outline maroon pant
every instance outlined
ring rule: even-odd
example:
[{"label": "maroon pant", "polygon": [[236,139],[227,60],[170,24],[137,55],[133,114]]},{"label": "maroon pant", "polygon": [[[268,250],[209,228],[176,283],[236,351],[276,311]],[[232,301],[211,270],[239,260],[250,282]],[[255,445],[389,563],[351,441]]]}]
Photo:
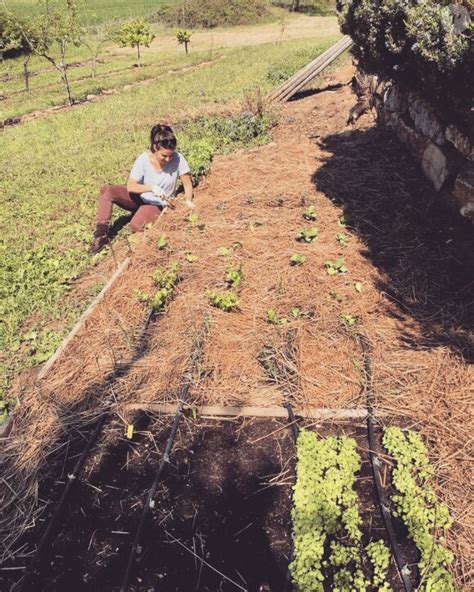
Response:
[{"label": "maroon pant", "polygon": [[99,198],[97,218],[97,224],[109,224],[112,213],[112,209],[114,204],[134,214],[129,224],[131,231],[136,232],[142,230],[146,224],[155,222],[159,216],[162,209],[160,206],[156,205],[147,204],[143,202],[139,194],[129,193],[125,185],[107,185],[102,187]]}]

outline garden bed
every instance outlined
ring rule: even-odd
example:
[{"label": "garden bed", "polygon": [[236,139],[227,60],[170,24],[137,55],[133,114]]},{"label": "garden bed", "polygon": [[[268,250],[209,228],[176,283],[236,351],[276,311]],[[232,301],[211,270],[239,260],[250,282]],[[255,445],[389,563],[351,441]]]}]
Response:
[{"label": "garden bed", "polygon": [[[470,466],[468,407],[471,402],[469,357],[472,353],[468,297],[472,239],[464,222],[446,210],[395,141],[374,127],[371,120],[362,119],[352,131],[343,125],[353,99],[342,85],[334,92],[319,93],[284,107],[271,144],[214,159],[211,174],[197,190],[195,219],[179,205],[135,243],[130,268],[100,305],[44,381],[35,384],[19,406],[12,435],[5,447],[5,482],[2,487],[3,503],[9,510],[2,519],[4,555],[15,551],[14,533],[29,525],[41,507],[35,496],[37,483],[44,475],[47,458],[67,441],[65,435],[107,408],[109,395],[114,397],[113,411],[127,423],[126,411],[132,404],[174,403],[192,352],[196,329],[207,316],[210,330],[204,341],[202,363],[190,390],[189,405],[278,406],[290,394],[296,406],[351,409],[365,405],[362,383],[362,355],[354,332],[364,332],[371,346],[375,405],[388,424],[403,418],[423,436],[436,466],[435,489],[451,510],[455,525],[447,536],[447,544],[456,557],[454,569],[459,586],[471,584],[471,526],[469,515],[470,486],[464,477]],[[152,324],[144,353],[111,387],[110,378],[132,353],[135,337],[147,311],[137,295],[137,291],[152,293],[157,267],[168,268],[176,259],[179,263],[179,281],[165,310]],[[210,303],[209,291],[228,295],[234,290],[239,305],[226,312]],[[242,275],[239,285],[228,279],[229,266]],[[304,216],[314,205],[316,221]],[[168,247],[158,247],[164,233]]]},{"label": "garden bed", "polygon": [[[186,591],[192,589],[203,592],[243,590],[256,591],[265,583],[275,592],[284,588],[292,552],[291,533],[292,488],[295,480],[295,444],[287,422],[281,420],[243,419],[219,421],[194,418],[190,412],[180,425],[170,463],[159,485],[154,509],[144,532],[141,556],[131,582],[131,590],[160,589]],[[111,424],[90,456],[65,510],[51,547],[39,565],[40,577],[30,585],[30,590],[114,590],[120,587],[147,491],[151,485],[169,432],[170,418],[143,416],[135,421],[136,428],[132,440],[124,437],[122,423]],[[374,540],[387,539],[377,504],[368,455],[366,425],[303,422],[320,436],[343,435],[355,438],[362,461],[355,486],[362,521],[363,546]],[[79,438],[59,453],[48,478],[41,487],[38,495],[54,508],[63,490],[65,477],[72,469],[84,440]],[[25,535],[22,555],[10,567],[21,565],[38,543],[49,516],[48,509],[37,522],[37,527]],[[406,537],[406,531],[400,522],[396,531],[401,540],[404,560],[411,564],[416,562],[416,551]],[[0,584],[5,591],[18,577],[18,571],[0,572]],[[387,575],[394,591],[402,590],[396,568],[392,560]],[[332,573],[330,569],[324,590],[332,590]],[[330,537],[325,548],[328,558]]]}]

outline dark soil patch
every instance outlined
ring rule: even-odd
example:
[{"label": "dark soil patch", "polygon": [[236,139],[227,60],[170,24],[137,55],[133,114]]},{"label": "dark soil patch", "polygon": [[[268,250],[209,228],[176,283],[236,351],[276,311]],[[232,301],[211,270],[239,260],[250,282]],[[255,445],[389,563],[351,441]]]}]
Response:
[{"label": "dark soil patch", "polygon": [[[197,423],[190,421],[180,427],[170,465],[158,490],[156,507],[144,533],[142,554],[129,590],[183,590],[216,591],[239,590],[223,576],[237,583],[245,590],[259,590],[261,583],[268,582],[273,590],[281,590],[285,580],[290,552],[290,516],[294,447],[291,435],[283,423],[275,421],[245,421]],[[122,427],[118,428],[113,443],[105,445],[89,461],[67,507],[61,528],[39,570],[40,576],[30,590],[58,591],[119,589],[147,490],[150,486],[169,432],[167,424],[159,422],[136,434],[132,443],[122,437]],[[46,498],[60,494],[63,485],[55,481],[41,494]],[[206,566],[191,553],[202,558],[223,575]],[[287,471],[281,479],[271,480],[283,470]],[[254,441],[282,427],[276,434]]]}]

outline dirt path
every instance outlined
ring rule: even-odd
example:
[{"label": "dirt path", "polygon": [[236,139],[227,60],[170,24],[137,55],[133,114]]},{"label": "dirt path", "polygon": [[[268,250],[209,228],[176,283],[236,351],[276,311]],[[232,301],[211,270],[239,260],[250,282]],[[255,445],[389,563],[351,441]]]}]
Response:
[{"label": "dirt path", "polygon": [[[218,29],[202,30],[193,32],[189,49],[190,53],[197,51],[205,51],[213,49],[239,47],[269,43],[285,40],[308,38],[322,40],[327,37],[333,37],[340,34],[337,17],[318,17],[302,15],[294,16],[286,14],[283,21],[247,26],[242,26],[224,29]],[[146,51],[160,53],[169,51],[169,48],[177,44],[176,35],[158,35]],[[112,52],[117,55],[134,54],[134,49],[118,48]]]},{"label": "dirt path", "polygon": [[[103,405],[111,373],[128,357],[145,311],[133,290],[153,290],[151,276],[155,268],[179,260],[181,281],[170,304],[154,325],[146,352],[113,388],[120,418],[127,422],[126,403],[174,402],[190,355],[195,331],[207,314],[211,321],[200,374],[192,389],[190,403],[271,406],[283,403],[279,373],[270,380],[267,363],[284,353],[291,330],[293,338],[291,396],[298,405],[349,409],[366,403],[361,394],[361,354],[353,331],[363,331],[371,342],[377,408],[419,430],[425,438],[436,465],[437,489],[448,504],[455,522],[448,543],[456,556],[456,577],[467,591],[472,580],[472,489],[464,478],[470,467],[473,431],[468,412],[472,399],[472,338],[468,292],[474,250],[469,225],[445,208],[395,140],[375,127],[371,115],[360,121],[355,129],[344,125],[353,98],[345,85],[332,92],[320,92],[284,106],[271,144],[214,160],[210,177],[197,189],[197,221],[185,221],[189,212],[180,207],[170,212],[136,244],[131,266],[48,376],[21,404],[7,452],[15,461],[6,477],[26,509],[44,458],[55,449],[63,431]],[[209,306],[208,290],[227,291],[225,276],[227,267],[242,269],[238,311],[224,312]],[[316,240],[306,243],[295,240],[300,231],[314,226],[319,231]],[[156,239],[165,232],[170,249],[157,252]],[[316,221],[306,221],[302,215],[310,204],[315,206]],[[341,71],[328,84],[346,82],[351,72]],[[305,256],[304,265],[290,266],[293,253]],[[274,310],[276,323],[269,323],[268,310]],[[345,269],[333,266],[341,258]]]}]

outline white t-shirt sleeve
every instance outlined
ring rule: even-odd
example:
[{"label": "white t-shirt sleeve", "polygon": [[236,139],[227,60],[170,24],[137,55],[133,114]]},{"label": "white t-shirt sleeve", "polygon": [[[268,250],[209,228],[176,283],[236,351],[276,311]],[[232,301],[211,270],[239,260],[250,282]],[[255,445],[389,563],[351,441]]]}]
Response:
[{"label": "white t-shirt sleeve", "polygon": [[143,155],[142,153],[135,161],[129,175],[129,178],[134,180],[140,183],[143,183],[145,175],[145,169]]},{"label": "white t-shirt sleeve", "polygon": [[179,154],[178,175],[179,177],[185,174],[187,174],[191,172],[191,170],[188,163],[184,157],[180,154]]}]

